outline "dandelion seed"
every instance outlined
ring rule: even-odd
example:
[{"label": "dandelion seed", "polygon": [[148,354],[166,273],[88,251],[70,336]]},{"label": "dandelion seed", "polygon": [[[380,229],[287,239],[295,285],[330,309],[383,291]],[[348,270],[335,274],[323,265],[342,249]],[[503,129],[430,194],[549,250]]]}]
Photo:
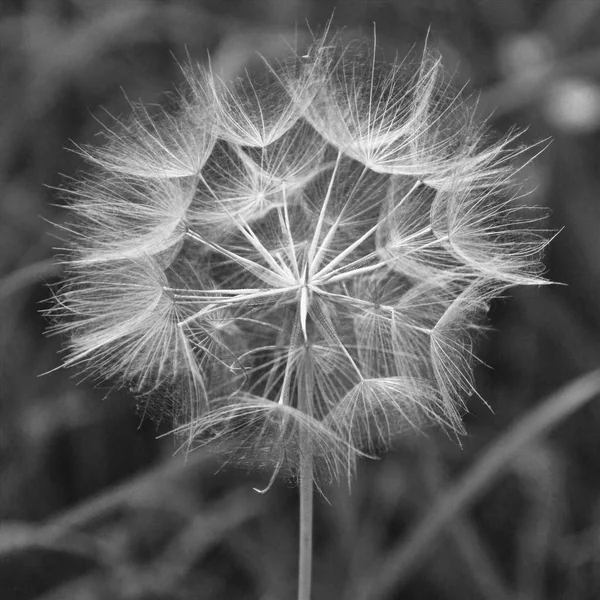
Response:
[{"label": "dandelion seed", "polygon": [[507,193],[506,180],[492,181],[484,188],[473,188],[469,183],[465,184],[459,168],[453,180],[449,180],[438,192],[432,205],[432,220],[435,224],[434,232],[438,238],[458,260],[484,276],[513,284],[543,284],[541,263],[536,259],[548,243],[548,232],[539,229],[539,211],[533,208],[519,207]]},{"label": "dandelion seed", "polygon": [[[218,137],[228,142],[242,146],[264,148],[276,141],[297,123],[301,116],[304,107],[310,100],[311,91],[308,87],[306,78],[294,78],[296,94],[292,98],[281,77],[274,68],[269,67],[260,75],[241,77],[232,82],[223,80],[210,69],[188,69],[186,74],[195,98],[200,105],[208,104],[213,112],[215,125]],[[282,73],[293,69],[294,60],[288,68],[281,64]]]},{"label": "dandelion seed", "polygon": [[190,181],[179,179],[153,179],[140,186],[138,181],[107,174],[107,175],[83,181],[73,193],[74,201],[70,208],[79,219],[74,225],[74,232],[77,242],[70,262],[81,264],[92,264],[153,256],[157,258],[162,255],[166,262],[175,257],[185,234],[188,211],[193,198],[194,186]]},{"label": "dandelion seed", "polygon": [[198,173],[211,153],[215,141],[211,113],[212,106],[206,102],[189,102],[180,97],[181,107],[175,116],[164,111],[152,116],[143,106],[135,107],[129,123],[121,123],[120,132],[107,131],[108,142],[104,147],[83,149],[83,154],[105,171],[135,178],[148,179],[167,179],[193,176]]},{"label": "dandelion seed", "polygon": [[[437,391],[427,381],[398,376],[398,377],[381,377],[362,380],[344,396],[330,414],[328,418],[331,427],[340,432],[340,436],[352,447],[363,447],[373,453],[387,447],[395,435],[408,429],[418,430],[426,423],[432,420],[438,420],[445,411]],[[449,415],[447,425],[455,428],[455,415]]]},{"label": "dandelion seed", "polygon": [[85,365],[86,369],[110,377],[121,376],[125,382],[133,382],[141,390],[156,389],[164,379],[185,375],[201,381],[201,377],[196,373],[198,368],[187,341],[177,326],[179,307],[165,290],[167,279],[160,267],[149,258],[136,261],[128,260],[91,267],[74,266],[70,279],[62,291],[55,309],[65,320],[59,327],[71,335],[72,343],[66,365]]}]

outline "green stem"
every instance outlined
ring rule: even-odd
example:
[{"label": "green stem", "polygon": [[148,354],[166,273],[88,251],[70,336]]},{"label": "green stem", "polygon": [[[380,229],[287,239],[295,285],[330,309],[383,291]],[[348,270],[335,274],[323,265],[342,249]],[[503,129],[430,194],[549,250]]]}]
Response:
[{"label": "green stem", "polygon": [[312,458],[302,458],[300,470],[300,513],[299,536],[299,565],[298,600],[310,600],[311,590],[312,568],[313,524],[313,469]]}]

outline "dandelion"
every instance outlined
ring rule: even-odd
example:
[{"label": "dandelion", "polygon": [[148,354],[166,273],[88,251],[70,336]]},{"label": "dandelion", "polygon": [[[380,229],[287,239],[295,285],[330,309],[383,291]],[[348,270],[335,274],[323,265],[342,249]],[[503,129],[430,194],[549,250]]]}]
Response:
[{"label": "dandelion", "polygon": [[487,144],[485,131],[445,79],[439,56],[427,49],[423,55],[387,63],[375,46],[361,42],[344,46],[338,39],[322,38],[307,53],[270,68],[265,75],[224,82],[208,68],[186,70],[191,92],[175,115],[152,117],[142,109],[103,148],[83,150],[97,171],[71,192],[73,243],[65,261],[70,271],[51,314],[58,319],[54,330],[71,336],[65,364],[130,387],[145,401],[173,413],[175,429],[189,449],[211,442],[228,454],[228,459],[271,469],[271,484],[279,473],[300,480],[302,532],[299,598],[308,598],[310,583],[310,521],[313,483],[351,476],[358,456],[371,455],[386,447],[399,432],[437,422],[459,432],[464,398],[472,392],[473,336],[483,324],[488,301],[511,284],[541,284],[539,256],[547,241],[532,218],[515,209],[512,139]]}]

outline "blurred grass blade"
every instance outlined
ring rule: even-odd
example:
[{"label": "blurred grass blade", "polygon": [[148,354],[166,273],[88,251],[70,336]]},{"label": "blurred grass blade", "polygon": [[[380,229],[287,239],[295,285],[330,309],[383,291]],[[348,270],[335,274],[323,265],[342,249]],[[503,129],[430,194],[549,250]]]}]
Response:
[{"label": "blurred grass blade", "polygon": [[57,263],[55,259],[51,258],[28,264],[4,276],[0,282],[0,299],[4,300],[21,290],[32,284],[44,281],[47,278],[53,278],[61,274],[62,270],[62,265]]},{"label": "blurred grass blade", "polygon": [[512,459],[532,442],[560,423],[570,415],[600,394],[600,368],[578,378],[547,397],[507,432],[499,438],[463,476],[440,497],[408,537],[391,549],[387,558],[376,572],[370,574],[355,598],[362,600],[376,600],[386,598],[391,592],[408,579],[423,558],[428,547],[441,531],[484,493]]}]

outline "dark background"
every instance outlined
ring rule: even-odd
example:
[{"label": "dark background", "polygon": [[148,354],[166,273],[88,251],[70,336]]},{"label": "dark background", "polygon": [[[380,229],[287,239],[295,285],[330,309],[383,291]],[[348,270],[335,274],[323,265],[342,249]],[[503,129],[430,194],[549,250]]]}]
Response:
[{"label": "dark background", "polygon": [[[323,28],[335,8],[333,2],[313,0],[187,1],[3,0],[0,21],[0,271],[2,275],[0,313],[2,365],[0,437],[0,588],[3,599],[293,599],[296,585],[297,489],[281,481],[264,497],[254,492],[269,476],[220,467],[218,459],[201,450],[182,460],[171,437],[156,438],[169,427],[140,419],[128,394],[78,379],[75,373],[58,369],[61,340],[43,335],[48,324],[40,314],[62,269],[53,260],[53,246],[60,245],[54,224],[67,218],[56,189],[87,167],[73,150],[76,144],[101,143],[101,126],[129,113],[129,100],[164,104],[183,78],[175,61],[207,59],[233,76],[255,61],[257,51],[275,60],[306,27]],[[514,125],[526,129],[525,142],[553,141],[522,174],[530,194],[522,201],[550,208],[549,227],[560,232],[546,255],[547,278],[565,285],[513,289],[491,307],[492,327],[477,351],[487,366],[477,369],[478,390],[489,406],[475,396],[468,401],[467,436],[458,441],[435,429],[403,438],[379,461],[362,461],[350,495],[344,486],[324,488],[315,510],[314,599],[452,599],[591,600],[600,594],[600,404],[596,396],[566,418],[554,418],[552,430],[538,436],[536,424],[551,413],[543,402],[550,393],[600,365],[600,6],[599,0],[351,0],[337,2],[333,25],[346,27],[348,36],[376,28],[379,42],[391,56],[428,37],[440,49],[457,86],[480,92],[479,111],[502,133]],[[495,463],[485,462],[486,448],[513,449],[510,434],[535,407],[539,408],[518,451]],[[562,405],[593,397],[598,378],[585,388],[569,389]],[[482,464],[479,484],[463,476]],[[445,529],[435,524],[452,507]]]}]

